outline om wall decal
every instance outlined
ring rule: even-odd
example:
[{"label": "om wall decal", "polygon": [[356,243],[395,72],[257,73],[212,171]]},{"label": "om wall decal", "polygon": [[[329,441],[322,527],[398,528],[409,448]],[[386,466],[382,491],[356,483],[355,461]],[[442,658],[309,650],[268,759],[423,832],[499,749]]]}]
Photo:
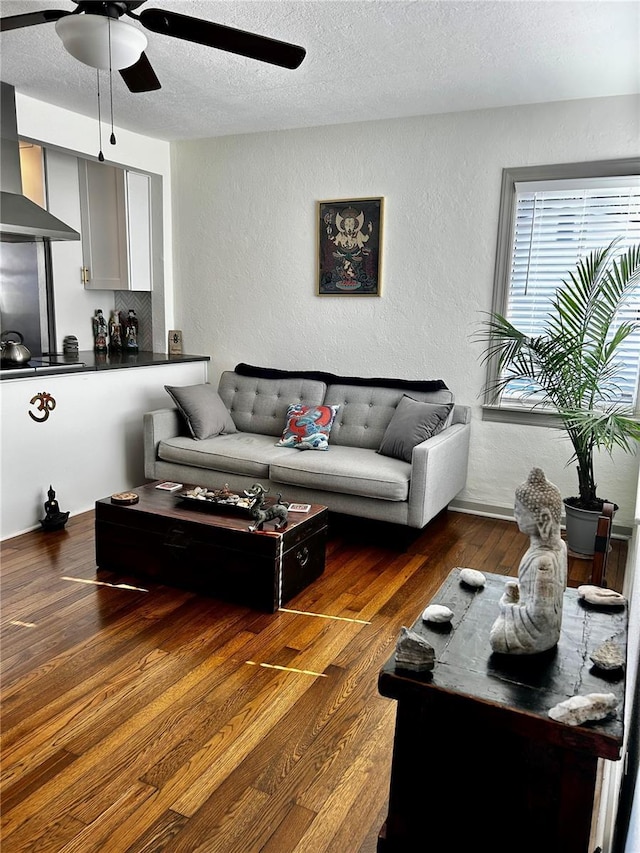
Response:
[{"label": "om wall decal", "polygon": [[31,410],[28,413],[31,419],[37,422],[42,423],[48,419],[50,414],[56,407],[56,402],[52,395],[47,392],[40,392],[32,397],[30,401],[30,405],[33,406],[37,404],[37,410],[40,414],[34,414]]}]

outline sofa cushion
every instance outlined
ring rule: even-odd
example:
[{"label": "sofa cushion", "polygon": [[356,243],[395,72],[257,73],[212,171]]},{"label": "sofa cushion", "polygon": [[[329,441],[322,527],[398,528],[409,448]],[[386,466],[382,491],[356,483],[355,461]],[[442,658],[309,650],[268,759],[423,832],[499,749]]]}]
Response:
[{"label": "sofa cushion", "polygon": [[339,406],[308,406],[299,403],[288,406],[286,423],[281,437],[276,446],[293,447],[300,450],[328,450],[330,432]]},{"label": "sofa cushion", "polygon": [[408,499],[411,469],[408,463],[379,455],[374,450],[332,445],[329,453],[294,453],[282,458],[277,458],[269,465],[269,477],[273,482],[331,492],[336,492],[393,501],[404,501]]},{"label": "sofa cushion", "polygon": [[[386,430],[404,393],[401,389],[394,388],[361,386],[337,384],[328,386],[324,401],[325,405],[339,405],[340,409],[335,421],[331,435],[331,446],[342,445],[366,448],[377,451],[383,439]],[[411,396],[418,400],[439,403],[453,403],[453,395],[450,390],[444,388],[428,392],[412,392]]]},{"label": "sofa cushion", "polygon": [[442,430],[453,407],[453,403],[443,404],[430,403],[417,401],[410,397],[405,395],[399,403],[386,430],[378,451],[381,454],[411,462],[413,448],[420,443],[430,438]]},{"label": "sofa cushion", "polygon": [[189,386],[164,386],[178,409],[184,417],[192,437],[197,440],[201,440],[213,435],[236,433],[236,428],[229,412],[216,390],[208,383]]},{"label": "sofa cushion", "polygon": [[306,378],[292,378],[272,379],[257,377],[241,376],[232,371],[224,371],[221,376],[218,389],[221,398],[229,411],[238,430],[249,433],[255,433],[280,437],[286,417],[288,406],[294,403],[300,403],[306,405],[318,405],[323,403],[326,390],[326,383]]},{"label": "sofa cushion", "polygon": [[267,479],[270,462],[277,458],[281,460],[288,456],[299,458],[303,455],[294,450],[274,447],[273,436],[264,436],[252,433],[238,432],[234,434],[216,436],[195,443],[191,438],[184,436],[174,437],[161,441],[158,446],[158,458],[163,461],[221,472],[221,476],[226,473],[250,476],[259,479]]}]

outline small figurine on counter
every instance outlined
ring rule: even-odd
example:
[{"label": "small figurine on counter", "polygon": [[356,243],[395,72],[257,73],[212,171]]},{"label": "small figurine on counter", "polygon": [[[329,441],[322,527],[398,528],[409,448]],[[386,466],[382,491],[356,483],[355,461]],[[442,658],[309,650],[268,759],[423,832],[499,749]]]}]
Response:
[{"label": "small figurine on counter", "polygon": [[113,310],[110,318],[109,329],[110,338],[109,347],[111,351],[120,351],[122,348],[122,328],[120,320],[119,311]]},{"label": "small figurine on counter", "polygon": [[138,350],[138,334],[139,322],[134,310],[130,309],[126,318],[122,324],[124,326],[125,334],[125,345],[128,350]]},{"label": "small figurine on counter", "polygon": [[61,512],[59,506],[58,502],[55,497],[55,492],[50,484],[48,492],[48,499],[44,504],[44,508],[46,513],[45,518],[40,521],[43,530],[52,531],[61,529],[66,525],[70,512]]},{"label": "small figurine on counter", "polygon": [[97,352],[106,352],[107,350],[108,329],[106,320],[101,309],[96,309],[94,319],[93,317],[94,340],[94,350]]},{"label": "small figurine on counter", "polygon": [[63,354],[66,356],[71,356],[77,358],[79,349],[78,340],[76,336],[72,335],[66,335],[63,340]]}]

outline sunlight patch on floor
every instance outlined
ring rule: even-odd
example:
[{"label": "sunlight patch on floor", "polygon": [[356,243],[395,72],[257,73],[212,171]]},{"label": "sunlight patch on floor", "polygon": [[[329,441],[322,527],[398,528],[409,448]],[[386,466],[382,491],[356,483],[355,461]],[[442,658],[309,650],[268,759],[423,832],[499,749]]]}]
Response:
[{"label": "sunlight patch on floor", "polygon": [[269,664],[264,662],[260,663],[248,660],[245,663],[249,665],[273,669],[318,677],[328,677],[326,674],[317,672],[278,665]]},{"label": "sunlight patch on floor", "polygon": [[150,591],[144,588],[122,583],[118,584],[114,584],[106,582],[101,582],[96,580],[66,576],[62,576],[61,579],[63,580],[86,584],[98,586],[110,587],[112,588],[146,592]]},{"label": "sunlight patch on floor", "polygon": [[278,612],[284,612],[293,614],[310,616],[334,620],[343,621],[367,625],[371,624],[370,621],[354,618],[344,617],[306,611],[302,611],[280,607]]},{"label": "sunlight patch on floor", "polygon": [[26,622],[19,620],[12,620],[8,623],[13,626],[32,628],[37,627],[37,623]]}]

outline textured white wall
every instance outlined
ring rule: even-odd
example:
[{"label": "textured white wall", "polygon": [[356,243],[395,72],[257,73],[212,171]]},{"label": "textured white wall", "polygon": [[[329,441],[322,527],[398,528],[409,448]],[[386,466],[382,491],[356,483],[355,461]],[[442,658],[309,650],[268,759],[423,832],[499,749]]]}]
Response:
[{"label": "textured white wall", "polygon": [[[172,180],[176,327],[183,329],[186,351],[211,355],[210,380],[240,361],[282,368],[324,369],[348,374],[444,379],[461,402],[473,406],[471,461],[467,487],[460,500],[511,511],[514,489],[533,465],[540,465],[566,496],[577,491],[574,469],[565,467],[569,447],[558,430],[482,422],[479,400],[485,372],[479,362],[480,348],[469,339],[483,312],[490,310],[501,176],[502,168],[634,156],[638,153],[640,98],[622,97],[568,102],[182,142],[172,145]],[[371,196],[385,196],[382,297],[316,297],[316,201]],[[619,503],[617,524],[632,525],[639,459],[616,454],[613,460],[599,458],[597,470],[601,495]]]}]

